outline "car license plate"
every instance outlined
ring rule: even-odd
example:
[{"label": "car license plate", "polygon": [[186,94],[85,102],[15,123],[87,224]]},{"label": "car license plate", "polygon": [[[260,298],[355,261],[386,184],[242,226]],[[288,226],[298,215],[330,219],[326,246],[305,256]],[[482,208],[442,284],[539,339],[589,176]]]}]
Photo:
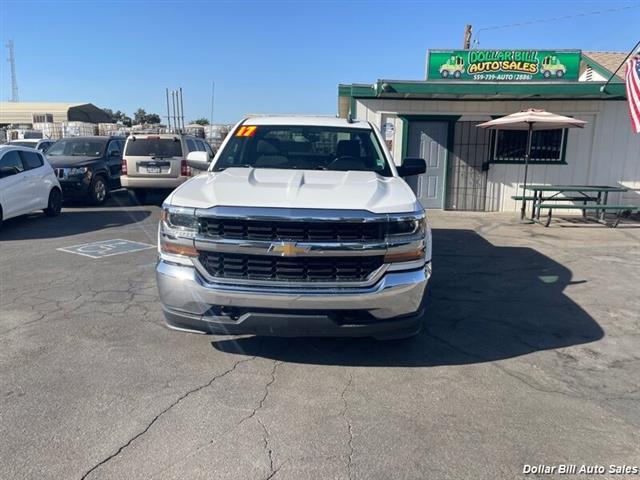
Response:
[{"label": "car license plate", "polygon": [[158,166],[148,166],[147,169],[147,173],[161,173],[161,168]]}]

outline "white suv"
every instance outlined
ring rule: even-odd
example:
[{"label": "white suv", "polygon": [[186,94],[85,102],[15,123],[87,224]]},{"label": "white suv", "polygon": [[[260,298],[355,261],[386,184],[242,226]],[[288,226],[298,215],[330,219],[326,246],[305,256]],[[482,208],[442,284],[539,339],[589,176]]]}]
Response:
[{"label": "white suv", "polygon": [[[159,231],[159,262],[157,268],[157,283],[167,322],[174,329],[208,333],[298,336],[373,336],[377,338],[397,338],[415,335],[421,328],[426,288],[431,274],[431,235],[424,209],[402,176],[425,173],[424,159],[405,159],[402,166],[396,168],[379,131],[367,122],[353,122],[343,119],[315,117],[255,117],[242,120],[225,140],[208,171],[182,184],[164,202]],[[204,152],[193,152],[187,162],[200,170],[208,166]]]},{"label": "white suv", "polygon": [[186,158],[189,153],[199,151],[206,153],[208,160],[213,159],[213,152],[208,144],[202,139],[192,136],[180,134],[138,134],[134,133],[127,138],[122,161],[121,185],[134,193],[140,202],[144,202],[150,190],[172,190],[186,181],[192,174],[191,170],[187,163]]},{"label": "white suv", "polygon": [[52,168],[39,151],[30,148],[5,145],[0,147],[0,224],[4,220],[38,210],[43,210],[49,216],[55,216],[60,213],[62,206],[62,193],[60,185]]}]

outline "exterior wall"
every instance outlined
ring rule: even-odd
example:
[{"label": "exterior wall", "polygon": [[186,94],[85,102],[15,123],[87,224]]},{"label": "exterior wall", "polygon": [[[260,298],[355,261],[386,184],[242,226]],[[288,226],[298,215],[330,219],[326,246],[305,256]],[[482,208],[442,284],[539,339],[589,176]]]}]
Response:
[{"label": "exterior wall", "polygon": [[[385,121],[395,125],[392,152],[395,163],[400,164],[402,155],[403,122],[398,115],[462,115],[461,120],[489,120],[492,115],[504,115],[528,108],[540,108],[556,113],[580,118],[588,122],[584,129],[570,129],[567,136],[566,165],[530,165],[528,182],[546,184],[584,184],[622,186],[631,189],[625,193],[610,195],[608,202],[640,205],[640,135],[632,134],[626,101],[576,100],[556,100],[478,101],[367,99],[357,99],[357,119],[370,121],[380,129]],[[488,172],[487,183],[487,211],[518,211],[520,205],[509,197],[516,194],[516,186],[522,182],[524,166],[517,164],[499,165],[491,164]]]}]

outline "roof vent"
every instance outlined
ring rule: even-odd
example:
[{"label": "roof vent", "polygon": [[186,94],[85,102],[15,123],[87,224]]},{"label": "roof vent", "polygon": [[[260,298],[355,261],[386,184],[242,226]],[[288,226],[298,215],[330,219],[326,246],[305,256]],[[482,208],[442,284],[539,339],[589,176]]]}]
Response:
[{"label": "roof vent", "polygon": [[593,68],[589,65],[587,65],[587,67],[585,71],[585,80],[588,81],[592,81],[593,79]]}]

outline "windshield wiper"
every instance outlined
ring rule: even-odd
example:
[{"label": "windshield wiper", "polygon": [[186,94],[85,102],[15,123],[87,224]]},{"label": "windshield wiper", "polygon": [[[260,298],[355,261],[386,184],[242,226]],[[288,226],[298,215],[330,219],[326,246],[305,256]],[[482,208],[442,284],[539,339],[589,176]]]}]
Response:
[{"label": "windshield wiper", "polygon": [[257,168],[253,165],[247,164],[244,164],[240,165],[233,165],[223,166],[216,168],[213,169],[214,172],[218,172],[223,171],[229,168]]}]

